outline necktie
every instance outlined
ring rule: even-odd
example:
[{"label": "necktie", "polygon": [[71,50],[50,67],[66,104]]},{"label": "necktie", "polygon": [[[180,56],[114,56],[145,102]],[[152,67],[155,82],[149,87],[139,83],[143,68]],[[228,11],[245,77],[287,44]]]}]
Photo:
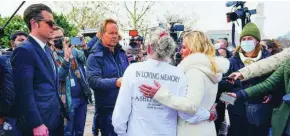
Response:
[{"label": "necktie", "polygon": [[56,75],[56,71],[53,59],[51,55],[51,53],[49,47],[46,45],[44,49],[45,49],[45,52],[48,58],[53,69],[54,74],[54,78]]}]

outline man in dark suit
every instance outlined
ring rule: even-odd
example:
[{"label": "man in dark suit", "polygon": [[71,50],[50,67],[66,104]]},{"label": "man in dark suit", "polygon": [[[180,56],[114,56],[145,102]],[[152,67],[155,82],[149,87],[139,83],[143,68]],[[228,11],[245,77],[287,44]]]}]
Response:
[{"label": "man in dark suit", "polygon": [[18,120],[17,127],[19,128],[23,135],[46,136],[50,135],[53,136],[59,136],[64,135],[63,130],[63,117],[60,115],[63,108],[62,102],[61,102],[57,91],[58,89],[58,83],[57,68],[53,59],[50,49],[47,45],[48,41],[53,38],[53,33],[56,28],[51,9],[47,6],[43,4],[32,4],[24,12],[24,20],[29,29],[30,34],[27,40],[23,42],[21,46],[17,47],[14,51],[11,59],[13,71],[13,78],[15,86],[15,92],[16,98],[15,104],[16,108],[15,113],[17,113]]}]

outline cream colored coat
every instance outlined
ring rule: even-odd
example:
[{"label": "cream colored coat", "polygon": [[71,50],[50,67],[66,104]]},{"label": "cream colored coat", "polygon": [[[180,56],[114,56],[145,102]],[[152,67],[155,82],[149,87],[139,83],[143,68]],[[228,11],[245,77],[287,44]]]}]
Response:
[{"label": "cream colored coat", "polygon": [[284,62],[288,59],[290,59],[290,48],[286,48],[286,49],[279,53],[269,57],[261,60],[245,67],[239,70],[239,72],[243,75],[244,79],[242,80],[247,80],[252,78],[254,77],[258,77],[269,73],[274,71],[280,67],[283,63]]},{"label": "cream colored coat", "polygon": [[[186,76],[187,82],[187,92],[186,97],[179,97],[172,94],[170,92],[165,86],[161,87],[154,97],[154,99],[163,104],[169,107],[186,113],[193,114],[200,108],[207,109],[205,110],[210,110],[215,101],[218,88],[218,82],[220,82],[222,78],[222,73],[228,72],[229,64],[229,60],[222,58],[214,58],[218,69],[218,73],[216,74],[212,71],[211,67],[211,63],[209,59],[206,55],[198,53],[199,54],[193,54],[187,57],[182,61],[178,67],[182,69]],[[216,136],[216,132],[214,122],[205,121],[198,124],[190,124],[179,117],[178,120],[177,132],[177,136]]]}]

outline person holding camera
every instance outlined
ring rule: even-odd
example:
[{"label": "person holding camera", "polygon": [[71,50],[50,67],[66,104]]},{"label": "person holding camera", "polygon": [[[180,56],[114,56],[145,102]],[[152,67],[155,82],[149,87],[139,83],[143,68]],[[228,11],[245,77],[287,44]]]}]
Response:
[{"label": "person holding camera", "polygon": [[[64,30],[57,26],[53,34],[54,38],[50,43],[53,49],[54,49],[53,54],[58,68],[58,72],[60,84],[60,88],[59,93],[62,101],[65,105],[69,114],[69,119],[65,127],[65,136],[71,136],[76,135],[80,136],[83,135],[85,125],[87,108],[87,104],[92,101],[91,98],[91,92],[86,80],[85,73],[84,65],[86,61],[86,58],[83,51],[81,51],[71,46],[68,40],[64,36]],[[81,46],[84,51],[86,49],[86,45],[84,41],[83,41]]]},{"label": "person holding camera", "polygon": [[118,136],[114,131],[112,124],[112,115],[119,90],[121,86],[122,82],[122,77],[125,70],[129,64],[128,59],[125,52],[122,48],[118,43],[119,41],[118,34],[118,29],[117,22],[112,19],[107,19],[102,21],[100,25],[100,39],[94,47],[93,45],[92,51],[89,56],[87,62],[87,66],[86,73],[88,82],[90,86],[94,91],[95,95],[95,102],[99,116],[99,123],[101,131],[101,135],[108,136]]},{"label": "person holding camera", "polygon": [[130,40],[129,46],[131,46],[127,49],[126,53],[128,57],[128,61],[131,63],[140,62],[144,60],[144,56],[142,48],[143,48],[143,38],[140,36],[134,36],[136,37],[132,37]]}]

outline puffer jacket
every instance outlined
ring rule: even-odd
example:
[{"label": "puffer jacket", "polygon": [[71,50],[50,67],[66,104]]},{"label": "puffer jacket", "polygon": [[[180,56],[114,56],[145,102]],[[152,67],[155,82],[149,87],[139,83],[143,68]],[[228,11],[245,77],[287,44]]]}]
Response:
[{"label": "puffer jacket", "polygon": [[89,56],[87,60],[87,68],[86,70],[87,80],[91,88],[93,89],[95,98],[96,107],[99,108],[108,108],[113,109],[118,95],[119,88],[117,88],[116,84],[116,80],[121,77],[122,77],[125,70],[129,64],[128,59],[125,52],[119,44],[115,46],[115,54],[111,54],[113,53],[108,48],[103,45],[101,40],[99,40],[93,47]]}]

